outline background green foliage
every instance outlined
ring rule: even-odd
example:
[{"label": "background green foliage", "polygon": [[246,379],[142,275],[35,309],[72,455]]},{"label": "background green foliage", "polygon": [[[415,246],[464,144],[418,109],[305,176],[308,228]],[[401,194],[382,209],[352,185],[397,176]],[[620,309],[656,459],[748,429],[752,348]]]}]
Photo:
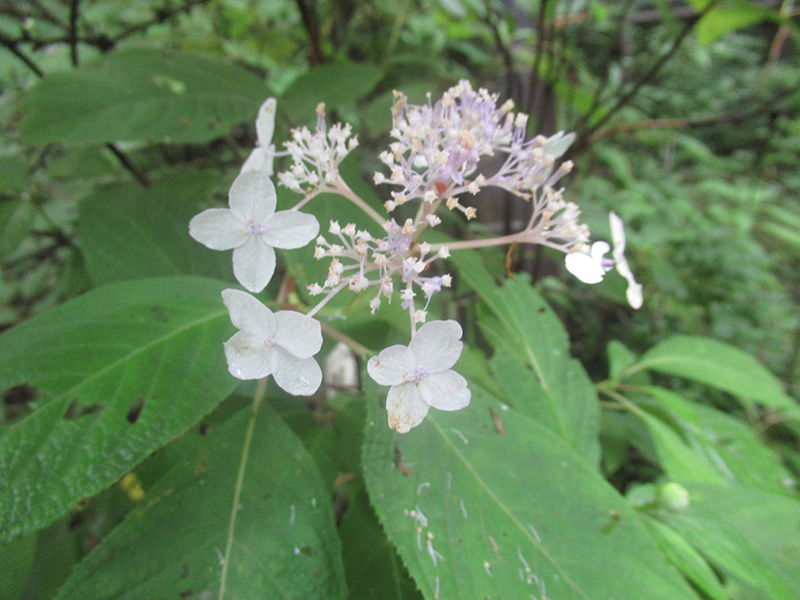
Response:
[{"label": "background green foliage", "polygon": [[[27,0],[0,3],[0,329],[0,597],[8,599],[197,597],[388,598],[638,598],[765,599],[800,598],[800,508],[795,483],[800,473],[800,168],[800,102],[796,20],[791,2],[522,2],[487,0],[260,1],[218,0]],[[577,131],[565,196],[579,203],[595,237],[608,239],[607,211],[614,210],[627,222],[629,260],[645,291],[645,306],[635,313],[624,304],[624,282],[614,274],[592,288],[565,276],[560,255],[523,247],[452,256],[456,286],[431,312],[463,322],[467,347],[457,368],[471,381],[473,404],[459,413],[432,413],[420,427],[401,437],[385,427],[384,392],[365,379],[362,391],[325,388],[312,399],[287,398],[270,382],[263,406],[251,402],[255,389],[228,376],[220,343],[233,332],[218,291],[233,284],[229,255],[209,251],[187,237],[187,222],[200,209],[220,205],[255,139],[252,123],[264,98],[278,97],[275,142],[286,140],[291,127],[313,124],[316,104],[325,101],[329,116],[353,123],[361,145],[341,168],[352,188],[378,208],[387,192],[369,184],[388,136],[392,90],[403,89],[414,103],[436,95],[461,77],[501,93],[530,115],[529,132]],[[407,318],[393,305],[366,319],[364,298],[338,298],[318,315],[325,325],[373,352],[406,339]],[[322,266],[305,249],[286,252],[269,292],[303,308],[308,302],[303,285],[320,277]],[[446,235],[468,236],[506,230],[525,215],[523,207],[499,196],[480,205],[478,223],[445,222]],[[308,206],[319,220],[359,221],[351,206],[323,197]],[[280,188],[280,206],[290,207],[296,195]]]}]

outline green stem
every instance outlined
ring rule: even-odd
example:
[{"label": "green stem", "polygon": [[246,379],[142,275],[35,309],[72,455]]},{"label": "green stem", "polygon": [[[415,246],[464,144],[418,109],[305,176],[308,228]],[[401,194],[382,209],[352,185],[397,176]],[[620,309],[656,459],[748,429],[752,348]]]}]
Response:
[{"label": "green stem", "polygon": [[234,492],[232,507],[229,521],[226,546],[222,562],[218,599],[222,600],[225,593],[227,574],[234,537],[234,533],[246,468],[258,411],[260,405],[265,395],[267,379],[263,377],[258,383],[253,398],[250,418],[245,436]]}]

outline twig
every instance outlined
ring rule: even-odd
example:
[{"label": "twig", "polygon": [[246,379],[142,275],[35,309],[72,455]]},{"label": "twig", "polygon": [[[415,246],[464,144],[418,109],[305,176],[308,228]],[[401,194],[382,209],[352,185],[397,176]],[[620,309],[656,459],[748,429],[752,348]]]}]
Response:
[{"label": "twig", "polygon": [[593,133],[600,129],[615,114],[632,100],[643,86],[654,77],[667,61],[676,53],[685,37],[691,32],[700,19],[712,9],[717,4],[718,0],[712,0],[699,13],[688,19],[684,27],[674,40],[669,50],[660,57],[632,86],[628,92],[618,98],[617,102],[596,122],[590,126],[586,126],[596,110],[593,110],[584,115],[579,126],[578,138],[568,153],[572,155],[578,154],[586,148]]},{"label": "twig", "polygon": [[305,0],[295,0],[301,15],[304,26],[309,37],[310,47],[310,62],[312,67],[320,65],[324,62],[324,56],[321,49],[319,30],[316,15],[311,7],[310,8]]},{"label": "twig", "polygon": [[70,6],[69,23],[69,40],[71,55],[72,66],[77,67],[79,64],[78,47],[78,38],[77,29],[79,9],[80,0],[71,0]]}]

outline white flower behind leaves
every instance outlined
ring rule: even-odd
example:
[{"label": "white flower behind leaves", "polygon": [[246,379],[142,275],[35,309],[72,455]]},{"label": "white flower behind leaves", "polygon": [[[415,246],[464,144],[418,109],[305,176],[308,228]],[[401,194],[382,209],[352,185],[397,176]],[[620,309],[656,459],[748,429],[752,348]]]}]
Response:
[{"label": "white flower behind leaves", "polygon": [[[608,243],[601,241],[593,243],[589,252],[577,251],[568,253],[565,258],[565,265],[568,271],[585,283],[592,284],[602,281],[605,274],[614,267],[628,282],[626,293],[629,304],[636,309],[640,308],[643,302],[642,291],[642,286],[636,282],[631,270],[624,255],[626,242],[623,221],[612,211],[609,216],[613,245],[613,249]],[[604,258],[608,251],[612,249],[613,259]]]},{"label": "white flower behind leaves", "polygon": [[372,357],[368,363],[368,373],[378,384],[391,386],[386,402],[389,426],[402,434],[422,422],[430,407],[448,411],[458,410],[469,405],[471,395],[465,379],[451,369],[460,356],[463,345],[461,341],[462,329],[456,321],[431,321],[423,326],[414,334],[409,346],[396,345],[385,349],[376,357]]},{"label": "white flower behind leaves", "polygon": [[257,135],[257,145],[248,157],[241,169],[242,173],[253,170],[261,171],[270,176],[273,174],[273,162],[275,151],[275,147],[272,143],[272,139],[274,131],[276,104],[275,98],[268,98],[261,106],[255,123]]},{"label": "white flower behind leaves", "polygon": [[248,290],[257,293],[263,290],[269,282],[274,272],[276,261],[274,248],[290,249],[303,247],[318,235],[319,227],[316,217],[295,211],[275,211],[277,198],[274,185],[267,175],[259,171],[248,171],[239,175],[234,181],[229,193],[229,209],[216,208],[208,209],[197,215],[190,221],[189,232],[194,239],[214,250],[224,250],[233,249],[233,271],[238,281]]},{"label": "white flower behind leaves", "polygon": [[322,382],[322,371],[313,357],[322,347],[321,327],[319,321],[295,311],[281,311],[274,313],[249,293],[227,288],[222,293],[223,302],[229,310],[232,323],[240,330],[223,345],[230,374],[241,380],[259,379],[272,375],[277,385],[290,394],[306,396],[315,393]]}]

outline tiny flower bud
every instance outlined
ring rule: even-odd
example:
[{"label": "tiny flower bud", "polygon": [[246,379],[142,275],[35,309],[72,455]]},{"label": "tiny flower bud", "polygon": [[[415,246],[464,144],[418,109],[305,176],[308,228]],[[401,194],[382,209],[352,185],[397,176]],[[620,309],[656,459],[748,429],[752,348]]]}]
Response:
[{"label": "tiny flower bud", "polygon": [[467,207],[465,211],[466,219],[470,220],[476,217],[476,209],[473,207]]}]

